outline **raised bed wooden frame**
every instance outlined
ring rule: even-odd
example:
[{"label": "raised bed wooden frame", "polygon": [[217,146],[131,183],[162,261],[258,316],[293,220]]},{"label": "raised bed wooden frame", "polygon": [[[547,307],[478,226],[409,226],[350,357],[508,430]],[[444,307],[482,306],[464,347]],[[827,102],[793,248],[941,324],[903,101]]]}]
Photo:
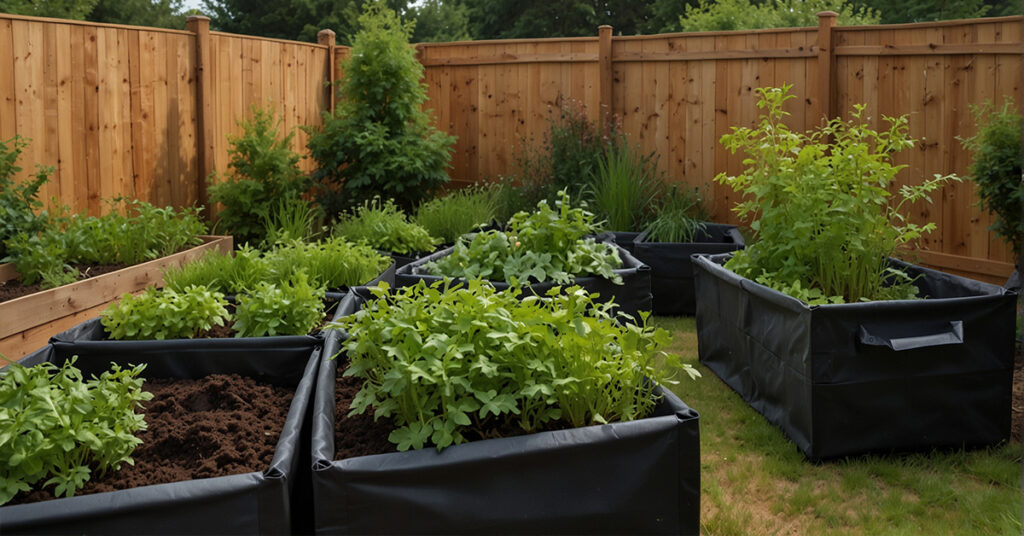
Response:
[{"label": "raised bed wooden frame", "polygon": [[[202,244],[184,251],[56,288],[43,291],[0,303],[0,354],[11,360],[16,360],[45,345],[51,335],[58,333],[97,315],[112,302],[125,293],[137,293],[152,285],[159,286],[163,284],[162,273],[167,267],[179,266],[200,256],[207,251],[216,250],[226,253],[232,252],[233,240],[232,236],[202,236]],[[18,277],[17,271],[10,264],[0,264],[0,281],[7,281]]]}]

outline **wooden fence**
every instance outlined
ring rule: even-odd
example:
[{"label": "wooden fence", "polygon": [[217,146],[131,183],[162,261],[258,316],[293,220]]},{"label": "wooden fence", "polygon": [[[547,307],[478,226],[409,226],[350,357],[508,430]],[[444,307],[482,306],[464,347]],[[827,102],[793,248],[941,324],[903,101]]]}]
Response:
[{"label": "wooden fence", "polygon": [[[471,182],[516,172],[515,157],[525,139],[541,140],[561,102],[577,101],[595,120],[613,116],[634,143],[659,154],[662,166],[672,181],[703,187],[719,172],[737,173],[741,157],[728,154],[717,141],[730,127],[756,123],[755,88],[791,84],[798,98],[787,103],[793,128],[815,126],[825,114],[845,114],[853,103],[866,103],[874,125],[881,115],[910,114],[911,134],[921,142],[898,159],[908,165],[899,182],[917,182],[935,173],[965,173],[969,158],[956,139],[974,132],[967,105],[1021,95],[1021,17],[888,26],[835,27],[835,17],[825,15],[817,28],[618,37],[609,26],[590,38],[485,41],[417,45],[432,108],[440,128],[458,136],[451,174],[455,181]],[[227,169],[229,134],[236,134],[251,105],[272,105],[288,130],[300,125],[318,125],[335,98],[328,89],[349,49],[335,45],[332,31],[321,32],[318,45],[210,32],[206,18],[191,18],[186,32],[0,15],[0,140],[19,134],[33,140],[21,162],[28,168],[37,163],[58,168],[43,194],[80,211],[102,212],[104,199],[124,195],[162,204],[186,205],[205,202],[206,175]],[[925,239],[927,263],[996,279],[1009,271],[1012,256],[1006,247],[986,231],[991,217],[975,208],[973,185],[959,184],[946,188],[933,204],[914,206],[914,219],[935,221],[940,229]],[[736,197],[729,189],[714,183],[708,187],[715,219],[729,221]],[[304,153],[306,135],[298,130],[293,147]]]}]

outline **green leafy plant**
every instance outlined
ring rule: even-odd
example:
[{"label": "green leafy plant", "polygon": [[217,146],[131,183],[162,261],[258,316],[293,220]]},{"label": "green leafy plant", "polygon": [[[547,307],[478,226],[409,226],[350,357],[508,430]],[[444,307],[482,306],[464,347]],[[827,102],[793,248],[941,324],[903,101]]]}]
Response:
[{"label": "green leafy plant", "polygon": [[304,335],[314,330],[324,317],[324,288],[312,286],[304,272],[298,272],[291,280],[283,284],[259,282],[250,293],[239,295],[233,328],[236,332],[236,337],[253,337],[291,335]]},{"label": "green leafy plant", "polygon": [[593,214],[581,208],[572,208],[568,193],[562,191],[554,209],[545,201],[539,202],[534,213],[519,212],[509,220],[506,231],[490,231],[477,233],[469,242],[460,237],[451,254],[424,265],[424,271],[432,274],[473,279],[478,278],[511,282],[520,281],[553,281],[564,284],[581,275],[597,275],[622,285],[622,277],[613,271],[623,264],[614,246],[596,242],[591,238],[583,238],[598,231]]},{"label": "green leafy plant", "polygon": [[350,213],[343,215],[334,228],[333,233],[353,241],[362,242],[381,250],[398,254],[407,254],[432,251],[440,242],[433,237],[420,225],[410,222],[405,213],[390,199],[384,202],[378,197],[357,207]]},{"label": "green leafy plant", "polygon": [[261,281],[271,281],[270,267],[263,257],[261,252],[246,244],[232,254],[215,251],[208,251],[200,258],[177,267],[168,267],[163,274],[165,288],[181,293],[191,286],[203,286],[212,291],[227,294],[237,294],[245,292]]},{"label": "green leafy plant", "polygon": [[230,174],[221,181],[215,174],[209,177],[210,186],[208,190],[211,201],[222,204],[223,208],[218,214],[218,227],[235,236],[238,243],[260,243],[266,236],[265,218],[273,218],[274,210],[279,210],[278,204],[297,199],[310,188],[310,181],[297,166],[300,158],[291,148],[294,132],[289,132],[282,137],[279,133],[281,119],[276,117],[271,108],[262,109],[253,105],[251,118],[240,123],[244,133],[237,137],[230,136],[229,162]]},{"label": "green leafy plant", "polygon": [[706,229],[706,225],[701,221],[707,216],[701,204],[701,198],[697,189],[681,189],[678,184],[673,184],[671,188],[663,193],[660,199],[657,215],[647,227],[648,235],[648,241],[654,242],[677,243],[686,243],[693,242],[696,237]]},{"label": "green leafy plant", "polygon": [[767,0],[763,2],[756,2],[749,0],[698,0],[698,2],[685,5],[684,13],[679,17],[679,28],[685,32],[712,31],[817,26],[819,12],[832,11],[838,13],[838,24],[842,26],[879,24],[881,16],[878,10],[844,0]]},{"label": "green leafy plant", "polygon": [[848,122],[835,117],[823,127],[807,133],[792,132],[784,123],[783,103],[794,96],[788,94],[789,86],[781,88],[760,88],[758,106],[764,110],[757,128],[735,128],[720,141],[732,152],[742,149],[747,153],[745,173],[732,177],[720,173],[715,180],[728,185],[746,196],[733,210],[743,219],[753,219],[751,227],[757,234],[757,241],[735,254],[725,266],[741,275],[813,304],[913,298],[918,292],[907,274],[890,266],[888,260],[898,246],[916,239],[935,228],[934,224],[916,225],[900,214],[904,203],[928,200],[928,194],[956,176],[937,176],[919,185],[903,185],[894,204],[887,188],[902,167],[892,164],[892,153],[911,147],[906,117],[883,117],[889,128],[878,133],[863,123],[864,106],[855,105]]},{"label": "green leafy plant", "polygon": [[272,247],[276,244],[298,240],[305,241],[313,239],[317,234],[317,223],[321,218],[320,209],[301,197],[285,197],[269,209],[266,213],[261,215],[264,227],[264,247]]},{"label": "green leafy plant", "polygon": [[650,414],[657,401],[652,389],[659,383],[674,383],[665,371],[654,364],[660,358],[695,378],[698,371],[659,350],[671,340],[666,331],[649,327],[644,313],[638,325],[620,325],[612,320],[611,305],[594,303],[590,294],[580,288],[552,289],[545,298],[533,296],[520,300],[519,289],[499,293],[487,282],[475,280],[464,286],[449,287],[450,281],[390,290],[386,284],[370,289],[375,298],[354,314],[337,322],[350,335],[343,347],[350,362],[344,374],[364,379],[363,387],[353,401],[351,415],[373,410],[375,418],[389,418],[396,426],[389,438],[401,451],[433,444],[439,449],[476,438],[495,437],[498,425],[511,423],[530,434],[555,421],[582,426],[643,418]]},{"label": "green leafy plant", "polygon": [[119,302],[112,304],[102,313],[101,322],[112,340],[155,340],[193,338],[217,325],[222,327],[229,316],[226,299],[222,293],[209,290],[202,286],[190,286],[179,292],[169,289],[158,290],[151,287],[138,296],[124,294]]},{"label": "green leafy plant", "polygon": [[497,189],[492,185],[476,185],[447,193],[446,195],[426,202],[420,205],[416,213],[414,221],[426,230],[430,236],[437,237],[444,243],[453,243],[459,237],[493,221],[495,217]]},{"label": "green leafy plant", "polygon": [[16,184],[13,177],[23,170],[17,163],[21,153],[28,144],[26,140],[17,135],[5,141],[0,141],[0,259],[8,256],[6,242],[20,233],[30,236],[34,235],[46,227],[48,220],[46,212],[42,210],[42,202],[38,200],[39,190],[53,172],[55,168],[39,166],[36,173],[29,179]]},{"label": "green leafy plant", "polygon": [[604,159],[599,159],[590,187],[590,204],[596,213],[606,221],[605,228],[614,231],[631,231],[642,229],[649,217],[652,207],[663,184],[663,175],[658,168],[657,152],[644,156],[638,153],[636,149],[624,144],[622,146],[609,148]]},{"label": "green leafy plant", "polygon": [[133,464],[131,454],[141,442],[134,434],[146,428],[144,416],[135,410],[153,395],[142,390],[143,379],[139,378],[145,364],[124,369],[115,364],[97,378],[85,381],[71,358],[60,367],[48,362],[30,367],[11,363],[0,377],[0,504],[6,503],[20,492],[28,491],[42,480],[42,487],[54,485],[54,496],[72,497],[97,471],[101,476],[109,470],[119,470],[122,463]]},{"label": "green leafy plant", "polygon": [[423,68],[409,42],[413,24],[404,22],[381,0],[366,3],[359,20],[360,30],[354,35],[350,57],[341,64],[344,75],[339,92],[339,103],[334,112],[324,112],[322,129],[310,129],[309,151],[319,165],[312,177],[319,183],[318,200],[330,215],[378,196],[397,199],[404,208],[411,208],[421,199],[448,181],[446,170],[451,157],[454,138],[432,126],[429,111],[421,107],[426,100],[426,87],[421,81]]},{"label": "green leafy plant", "polygon": [[14,264],[20,275],[20,282],[25,285],[41,284],[42,288],[51,288],[75,282],[80,276],[80,272],[69,264],[66,244],[64,235],[58,232],[44,232],[38,233],[19,233],[7,241],[8,255],[3,260]]},{"label": "green leafy plant", "polygon": [[1022,177],[1021,132],[1021,116],[1011,99],[1006,98],[1002,107],[997,109],[991,101],[986,101],[983,105],[970,107],[977,127],[976,135],[960,139],[961,143],[973,155],[968,177],[976,184],[980,207],[997,215],[989,229],[1012,246],[1015,256],[1020,256],[1024,235],[1024,225],[1021,218]]}]

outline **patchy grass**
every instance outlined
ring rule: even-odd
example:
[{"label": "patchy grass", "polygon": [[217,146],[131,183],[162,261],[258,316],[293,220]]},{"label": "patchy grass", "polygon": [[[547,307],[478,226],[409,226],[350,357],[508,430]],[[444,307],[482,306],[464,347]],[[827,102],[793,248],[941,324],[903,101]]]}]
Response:
[{"label": "patchy grass", "polygon": [[710,535],[903,535],[1021,534],[1021,445],[1015,442],[987,449],[885,456],[863,456],[817,464],[810,463],[782,433],[746,404],[710,370],[698,363],[696,328],[694,318],[656,317],[654,323],[673,332],[675,339],[671,350],[698,368],[704,377],[692,382],[684,379],[673,390],[688,404],[701,413],[702,533]]}]

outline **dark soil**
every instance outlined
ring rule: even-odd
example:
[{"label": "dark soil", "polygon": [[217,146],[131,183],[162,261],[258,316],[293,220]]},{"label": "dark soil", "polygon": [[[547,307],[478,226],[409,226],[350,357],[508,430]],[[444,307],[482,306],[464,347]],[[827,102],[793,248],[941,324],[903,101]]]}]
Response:
[{"label": "dark soil", "polygon": [[[236,336],[236,332],[233,327],[235,321],[229,320],[225,322],[224,326],[215,326],[211,329],[201,334],[201,338],[233,338]],[[318,325],[315,329],[311,330],[309,334],[314,334],[322,330],[331,321],[330,317],[325,317]]]},{"label": "dark soil", "polygon": [[[19,280],[12,280],[4,283],[0,283],[0,302],[7,301],[44,290],[39,284],[29,285],[22,285]],[[129,265],[119,264],[99,265],[77,264],[70,265],[79,270],[80,276],[79,281],[118,270],[124,268]]]},{"label": "dark soil", "polygon": [[[270,464],[295,390],[260,383],[249,377],[219,374],[194,380],[174,379],[147,380],[143,388],[152,393],[154,398],[144,404],[148,428],[137,435],[144,442],[133,452],[135,466],[123,464],[120,470],[91,480],[76,495],[119,490],[149,485],[246,473],[265,470]],[[30,503],[54,498],[51,488],[17,495],[10,504]]]}]

